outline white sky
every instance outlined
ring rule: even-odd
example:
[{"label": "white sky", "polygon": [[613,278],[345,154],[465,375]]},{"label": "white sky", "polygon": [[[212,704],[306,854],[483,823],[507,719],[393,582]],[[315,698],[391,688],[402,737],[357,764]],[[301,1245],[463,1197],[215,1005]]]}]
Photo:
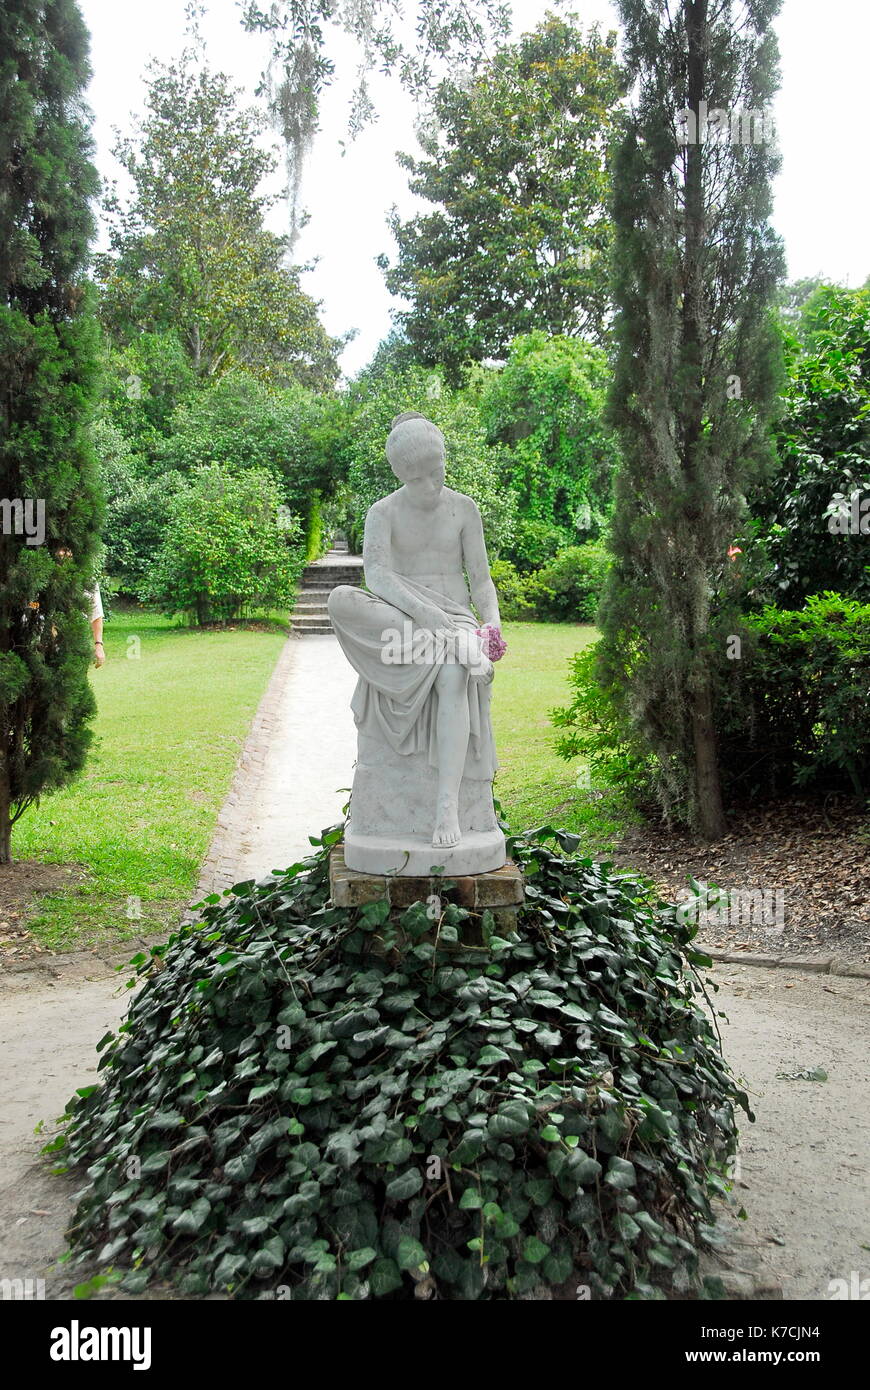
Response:
[{"label": "white sky", "polygon": [[[856,286],[869,275],[867,158],[864,134],[866,103],[866,56],[870,48],[870,4],[861,0],[785,0],[777,25],[781,55],[782,87],[774,107],[784,167],[776,185],[774,223],[785,240],[790,279],[820,273]],[[348,376],[364,366],[390,327],[391,300],[374,257],[394,249],[385,219],[394,203],[404,216],[415,210],[404,172],[395,161],[396,150],[415,153],[413,106],[394,82],[375,75],[371,84],[381,119],[343,152],[354,51],[347,43],[340,51],[346,76],[327,95],[322,108],[321,129],[304,175],[301,201],[311,216],[296,249],[300,264],[318,258],[317,267],[302,278],[305,290],[322,303],[322,319],[334,335],[356,327],[359,336],[346,348],[341,365]],[[99,167],[105,177],[118,177],[118,167],[110,154],[115,125],[127,133],[145,101],[144,68],[150,56],[167,61],[184,46],[184,0],[148,0],[139,6],[114,0],[79,0],[92,40],[93,79],[88,97],[94,113]],[[251,97],[269,53],[266,39],[243,32],[237,0],[212,0],[202,24],[211,67],[227,72]],[[614,7],[606,0],[576,0],[570,7],[585,26],[599,19],[603,28],[619,28]],[[517,32],[532,28],[554,5],[543,0],[515,0],[513,7]],[[286,215],[280,206],[271,220],[276,231],[286,230]]]}]

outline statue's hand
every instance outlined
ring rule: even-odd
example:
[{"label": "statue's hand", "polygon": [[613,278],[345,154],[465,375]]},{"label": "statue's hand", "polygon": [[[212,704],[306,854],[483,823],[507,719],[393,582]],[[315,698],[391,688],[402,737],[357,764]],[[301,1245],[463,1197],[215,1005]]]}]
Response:
[{"label": "statue's hand", "polygon": [[416,619],[416,626],[432,632],[442,631],[449,635],[454,634],[457,630],[453,620],[440,609],[433,605],[428,605],[419,612]]},{"label": "statue's hand", "polygon": [[491,683],[494,677],[494,665],[487,657],[482,655],[479,662],[468,666],[469,678],[476,681],[487,684]]}]

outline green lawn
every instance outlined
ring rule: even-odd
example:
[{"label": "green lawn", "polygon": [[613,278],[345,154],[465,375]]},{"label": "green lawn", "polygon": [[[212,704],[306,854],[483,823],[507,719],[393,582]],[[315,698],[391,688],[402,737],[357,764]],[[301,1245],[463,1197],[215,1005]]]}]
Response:
[{"label": "green lawn", "polygon": [[504,634],[510,650],[497,667],[492,706],[495,743],[500,766],[494,790],[512,830],[523,830],[546,822],[583,834],[585,850],[591,854],[609,854],[630,813],[610,792],[580,790],[576,784],[581,762],[567,763],[553,751],[555,731],[547,716],[554,707],[569,704],[568,659],[596,639],[596,629],[589,625],[529,623],[505,623]]},{"label": "green lawn", "polygon": [[[35,937],[46,946],[61,950],[135,934],[159,932],[176,921],[180,907],[189,901],[246,733],[286,637],[286,629],[201,631],[173,626],[171,620],[140,611],[118,611],[105,627],[106,665],[90,673],[99,705],[93,746],[83,775],[68,789],[45,798],[39,807],[28,809],[13,831],[14,857],[84,865],[89,875],[79,887],[41,899],[39,915],[29,923]],[[141,900],[141,919],[128,917],[128,898]]]}]

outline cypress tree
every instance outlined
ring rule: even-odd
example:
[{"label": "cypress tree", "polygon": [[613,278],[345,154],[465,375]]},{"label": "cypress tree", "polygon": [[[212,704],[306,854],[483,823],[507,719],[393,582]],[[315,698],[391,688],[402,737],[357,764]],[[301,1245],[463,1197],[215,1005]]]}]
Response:
[{"label": "cypress tree", "polygon": [[84,590],[92,578],[101,508],[95,464],[85,434],[96,383],[96,331],[84,275],[93,223],[89,200],[99,191],[83,94],[89,76],[87,31],[75,0],[5,0],[0,10],[0,862],[9,862],[11,828],[24,809],[42,794],[65,784],[84,764],[95,705],[87,676],[92,649]]},{"label": "cypress tree", "polygon": [[767,108],[777,84],[777,47],[771,24],[781,0],[680,0],[669,9],[652,0],[620,0],[627,68],[635,80],[632,107],[614,171],[614,279],[617,355],[609,410],[623,445],[612,537],[614,563],[602,609],[601,677],[621,692],[622,711],[653,756],[657,792],[665,813],[683,815],[706,839],[718,838],[725,830],[715,736],[715,684],[725,633],[735,633],[739,584],[727,553],[745,514],[745,489],[771,464],[770,423],[780,372],[778,339],[768,307],[783,266],[781,243],[769,226],[771,179],[779,165]]}]

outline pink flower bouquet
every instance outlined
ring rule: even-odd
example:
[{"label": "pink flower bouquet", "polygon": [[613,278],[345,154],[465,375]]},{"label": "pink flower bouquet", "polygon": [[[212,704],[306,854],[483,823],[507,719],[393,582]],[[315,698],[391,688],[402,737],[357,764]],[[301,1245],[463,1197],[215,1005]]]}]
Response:
[{"label": "pink flower bouquet", "polygon": [[507,651],[507,645],[502,637],[500,628],[492,624],[485,624],[483,627],[476,629],[477,635],[481,636],[483,653],[488,659],[494,662],[500,660]]}]

